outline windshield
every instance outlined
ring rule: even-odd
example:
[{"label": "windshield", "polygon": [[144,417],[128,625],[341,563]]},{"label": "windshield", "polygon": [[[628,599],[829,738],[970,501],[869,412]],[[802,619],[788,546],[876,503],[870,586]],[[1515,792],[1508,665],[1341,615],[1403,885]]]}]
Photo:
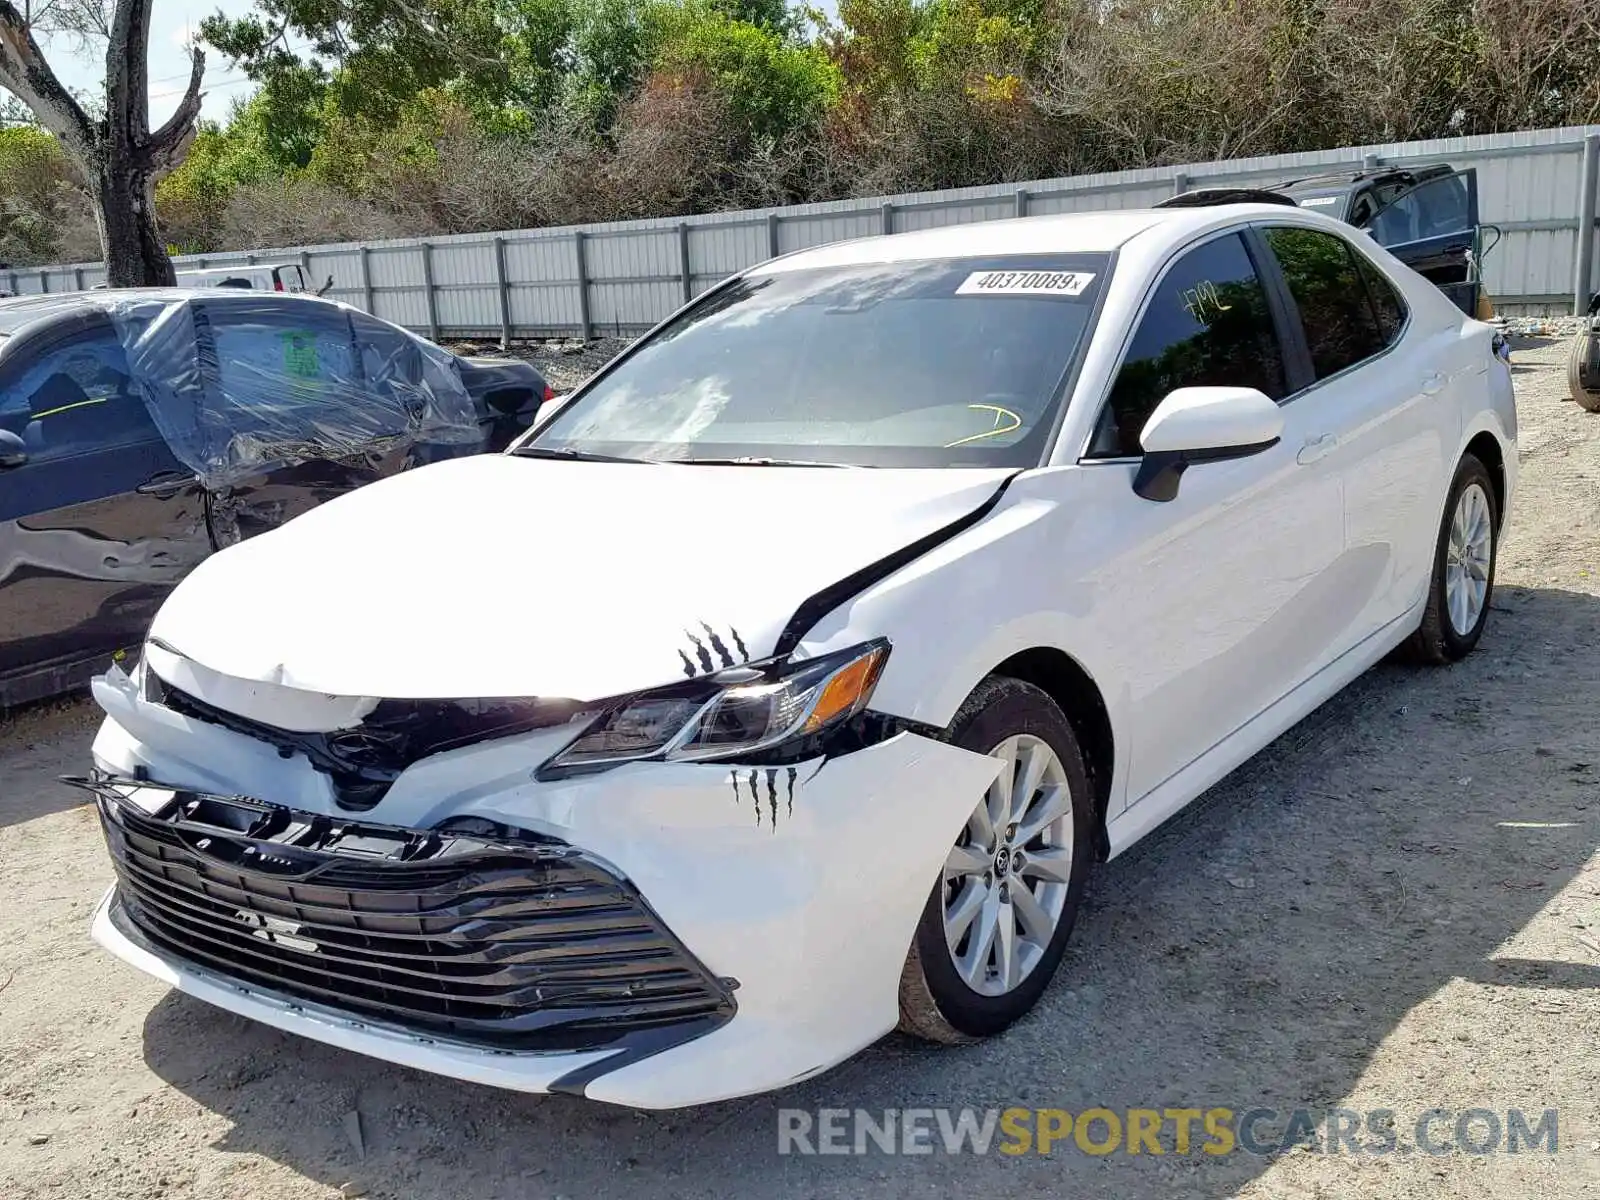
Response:
[{"label": "windshield", "polygon": [[1337,191],[1327,191],[1305,192],[1296,190],[1288,193],[1300,207],[1314,209],[1336,218],[1341,218],[1348,191],[1342,189]]},{"label": "windshield", "polygon": [[1031,466],[1038,462],[1053,430],[1064,381],[1087,340],[1093,307],[1111,262],[1106,254],[949,259],[781,271],[745,277],[712,294],[652,335],[625,359],[586,387],[521,450],[684,462],[748,459],[860,466]]}]

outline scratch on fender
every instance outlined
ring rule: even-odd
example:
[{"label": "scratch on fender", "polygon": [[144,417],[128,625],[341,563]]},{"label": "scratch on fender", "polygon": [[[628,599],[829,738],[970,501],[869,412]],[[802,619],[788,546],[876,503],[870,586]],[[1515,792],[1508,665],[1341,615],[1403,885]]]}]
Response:
[{"label": "scratch on fender", "polygon": [[[678,653],[685,677],[692,679],[750,661],[752,655],[737,628],[728,625],[726,637],[710,624],[702,620],[697,623],[703,634],[687,629],[683,630],[688,648],[679,647]],[[737,651],[737,655],[729,646],[730,639]]]},{"label": "scratch on fender", "polygon": [[703,673],[709,673],[713,671],[714,665],[707,646],[693,633],[685,629],[685,635],[692,644],[699,660],[700,668]]},{"label": "scratch on fender", "polygon": [[[775,833],[780,809],[779,778],[786,777],[782,811],[792,819],[796,786],[800,783],[798,770],[794,767],[749,769],[747,773],[736,770],[730,771],[728,778],[737,806],[742,806],[746,788],[751,799],[756,824],[759,828],[763,823],[763,802],[766,809],[766,820]],[[761,788],[762,776],[765,776],[766,795],[763,799]]]},{"label": "scratch on fender", "polygon": [[699,623],[706,634],[712,649],[718,656],[723,667],[730,667],[736,665],[733,657],[726,644],[716,633],[710,625],[703,621]]}]

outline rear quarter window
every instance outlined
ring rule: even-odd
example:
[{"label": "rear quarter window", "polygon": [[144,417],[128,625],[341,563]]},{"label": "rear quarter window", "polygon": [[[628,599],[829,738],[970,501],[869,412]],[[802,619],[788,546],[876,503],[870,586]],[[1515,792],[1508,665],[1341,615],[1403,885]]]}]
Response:
[{"label": "rear quarter window", "polygon": [[1299,314],[1317,380],[1328,378],[1382,352],[1392,339],[1384,335],[1369,288],[1359,268],[1356,253],[1343,238],[1318,229],[1280,227],[1263,229],[1265,239],[1278,263]]}]

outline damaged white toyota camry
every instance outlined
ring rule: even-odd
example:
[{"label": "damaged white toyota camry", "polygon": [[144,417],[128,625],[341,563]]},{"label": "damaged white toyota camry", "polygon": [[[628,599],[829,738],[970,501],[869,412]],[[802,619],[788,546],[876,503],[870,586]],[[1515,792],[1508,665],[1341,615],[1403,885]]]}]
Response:
[{"label": "damaged white toyota camry", "polygon": [[999,1033],[1033,1007],[1056,971],[1089,875],[1393,649],[1445,663],[1473,649],[1488,613],[1497,542],[1516,481],[1514,395],[1492,331],[1350,228],[1290,206],[1225,206],[1027,219],[871,239],[799,252],[752,269],[701,296],[600,372],[509,453],[430,465],[369,486],[210,558],[179,586],[157,615],[136,668],[103,676],[93,778],[117,880],[93,921],[98,942],[135,966],[219,1007],[334,1045],[470,1081],[647,1107],[682,1106],[775,1088],[829,1068],[897,1027],[946,1043]]}]

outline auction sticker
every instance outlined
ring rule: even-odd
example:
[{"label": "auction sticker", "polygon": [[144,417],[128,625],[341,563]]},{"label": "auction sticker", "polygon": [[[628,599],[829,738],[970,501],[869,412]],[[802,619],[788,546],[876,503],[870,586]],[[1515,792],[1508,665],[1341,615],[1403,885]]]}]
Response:
[{"label": "auction sticker", "polygon": [[1077,297],[1082,294],[1095,277],[1094,273],[1040,270],[991,270],[971,273],[956,290],[955,295],[1016,295]]}]

